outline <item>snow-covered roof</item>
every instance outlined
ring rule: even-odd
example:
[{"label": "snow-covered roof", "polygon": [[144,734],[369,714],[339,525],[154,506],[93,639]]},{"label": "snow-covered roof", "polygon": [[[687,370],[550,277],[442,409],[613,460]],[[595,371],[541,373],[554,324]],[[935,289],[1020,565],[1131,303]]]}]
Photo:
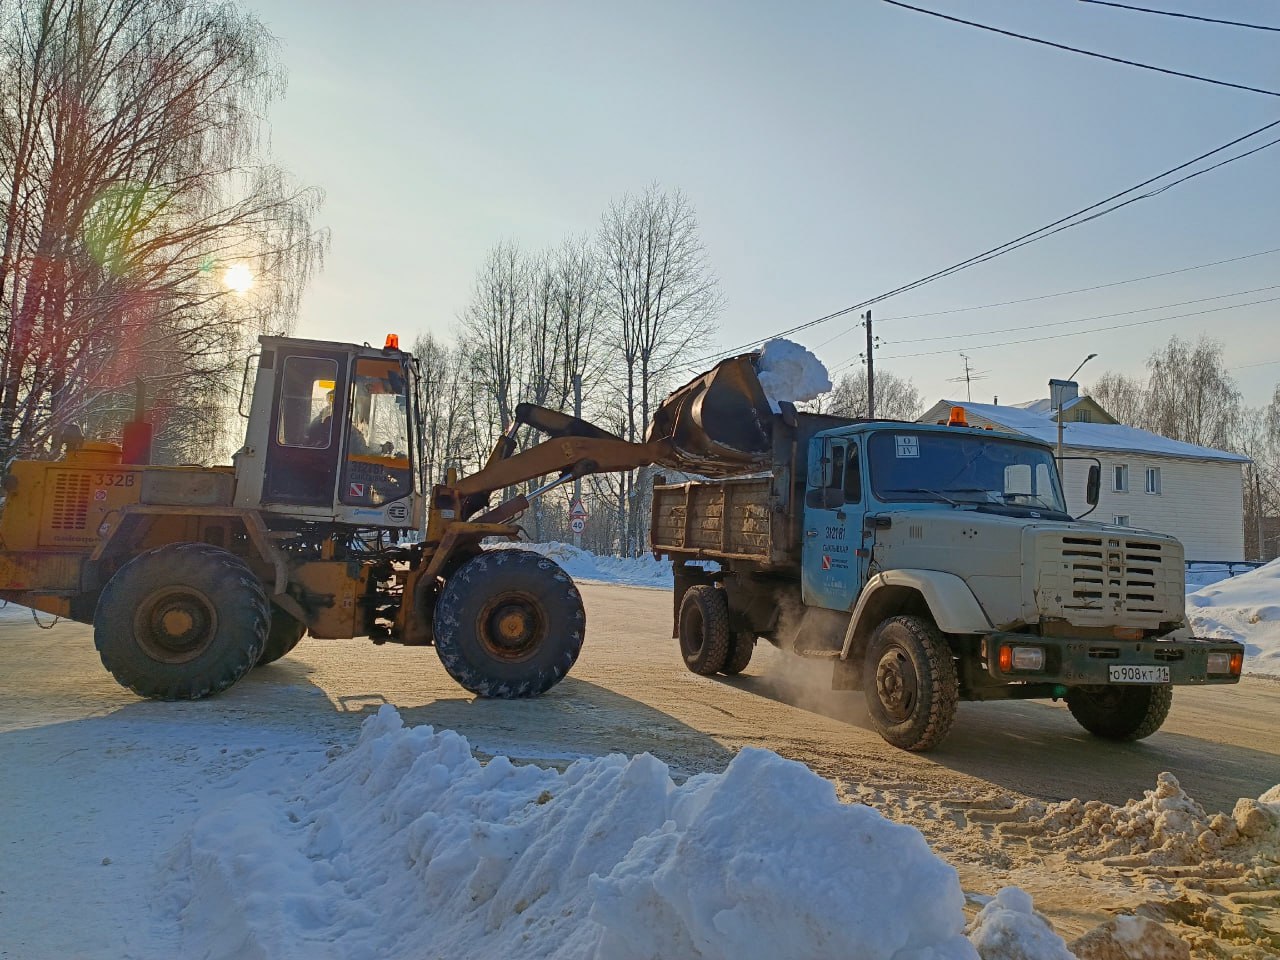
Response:
[{"label": "snow-covered roof", "polygon": [[[1052,400],[1048,397],[1012,405],[1014,408],[1027,411],[1045,417],[1052,418],[1054,411]],[[1063,410],[1069,410],[1081,401],[1084,397],[1078,396],[1063,403]]]},{"label": "snow-covered roof", "polygon": [[[1121,451],[1187,459],[1248,463],[1249,458],[1235,453],[1173,440],[1142,429],[1118,424],[1068,422],[1064,424],[1063,446],[1098,451]],[[976,415],[1018,433],[1052,444],[1057,443],[1058,427],[1055,420],[1023,408],[944,399],[940,404],[961,406]]]}]

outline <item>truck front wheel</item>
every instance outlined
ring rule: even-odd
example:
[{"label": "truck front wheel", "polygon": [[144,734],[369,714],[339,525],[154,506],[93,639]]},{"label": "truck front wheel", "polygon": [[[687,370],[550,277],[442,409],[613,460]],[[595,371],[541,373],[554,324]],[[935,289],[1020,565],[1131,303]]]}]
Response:
[{"label": "truck front wheel", "polygon": [[875,729],[890,744],[910,751],[922,751],[933,747],[945,737],[954,719],[958,697],[958,682],[950,648],[934,624],[923,618],[912,616],[895,616],[886,620],[875,629],[867,648],[863,675],[869,716]]},{"label": "truck front wheel", "polygon": [[1168,715],[1172,701],[1172,687],[1165,685],[1138,686],[1100,686],[1073,687],[1067,691],[1066,701],[1071,714],[1084,729],[1098,737],[1119,741],[1134,741],[1148,737],[1159,729]]},{"label": "truck front wheel", "polygon": [[707,676],[713,675],[725,668],[730,648],[728,605],[723,592],[712,585],[702,584],[688,588],[682,600],[679,619],[679,639],[682,656],[688,669],[697,674]]},{"label": "truck front wheel", "polygon": [[510,699],[537,696],[558,683],[575,663],[583,643],[586,619],[581,597],[570,577],[554,562],[529,550],[503,549],[484,552],[461,565],[445,582],[434,613],[435,646],[446,671],[463,687],[479,696]]},{"label": "truck front wheel", "polygon": [[94,638],[103,663],[118,682],[144,697],[166,700],[198,699],[225,690],[251,669],[261,656],[270,623],[269,605],[261,582],[243,560],[222,549],[199,543],[183,543],[151,549],[128,562],[110,579],[99,598],[94,617]]}]

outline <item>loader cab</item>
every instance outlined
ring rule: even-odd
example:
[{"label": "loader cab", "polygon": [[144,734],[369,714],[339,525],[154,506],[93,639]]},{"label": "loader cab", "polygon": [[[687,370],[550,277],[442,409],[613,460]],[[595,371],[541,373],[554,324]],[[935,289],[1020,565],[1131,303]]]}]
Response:
[{"label": "loader cab", "polygon": [[414,372],[410,357],[392,346],[384,348],[277,337],[261,337],[245,445],[236,455],[237,506],[256,508],[276,517],[403,529],[417,527],[421,521],[422,490],[413,404]]}]

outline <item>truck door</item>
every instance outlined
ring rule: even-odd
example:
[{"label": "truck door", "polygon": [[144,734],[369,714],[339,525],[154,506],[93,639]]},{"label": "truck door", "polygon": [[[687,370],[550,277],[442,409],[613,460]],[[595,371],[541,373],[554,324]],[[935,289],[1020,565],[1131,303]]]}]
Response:
[{"label": "truck door", "polygon": [[347,406],[346,355],[315,350],[302,354],[278,354],[273,361],[279,365],[266,455],[263,502],[312,506],[333,506],[341,441]]},{"label": "truck door", "polygon": [[861,588],[865,562],[861,549],[863,500],[862,475],[857,441],[849,438],[824,438],[812,442],[804,514],[804,542],[802,550],[802,591],[805,604],[839,610],[850,610]]}]

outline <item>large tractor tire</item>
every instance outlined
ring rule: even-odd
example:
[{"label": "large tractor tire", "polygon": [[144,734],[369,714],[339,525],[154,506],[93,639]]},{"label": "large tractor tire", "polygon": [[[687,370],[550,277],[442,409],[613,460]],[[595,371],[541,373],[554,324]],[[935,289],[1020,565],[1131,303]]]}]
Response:
[{"label": "large tractor tire", "polygon": [[260,667],[275,662],[291,652],[300,642],[306,631],[306,625],[274,604],[271,608],[271,622],[263,650],[256,663]]},{"label": "large tractor tire", "polygon": [[215,694],[231,686],[253,667],[262,654],[271,619],[269,603],[260,580],[242,560],[223,549],[200,543],[182,543],[149,550],[128,562],[111,578],[99,598],[94,618],[95,645],[105,666],[118,682],[142,696],[162,700],[193,700]]},{"label": "large tractor tire", "polygon": [[730,644],[728,607],[724,592],[711,585],[701,584],[690,587],[685,593],[681,603],[679,618],[679,643],[686,667],[697,675],[712,676],[724,669],[729,655]]},{"label": "large tractor tire", "polygon": [[951,650],[936,626],[929,620],[913,616],[894,616],[877,626],[868,644],[863,672],[868,712],[873,726],[888,743],[906,750],[923,751],[933,747],[945,737],[954,719],[958,697],[958,682]]},{"label": "large tractor tire", "polygon": [[510,699],[536,696],[550,689],[567,674],[577,658],[584,640],[586,620],[581,597],[570,577],[554,562],[532,551],[505,549],[484,552],[463,564],[445,581],[434,614],[435,645],[443,666],[460,685],[479,696]]},{"label": "large tractor tire", "polygon": [[1065,699],[1071,714],[1085,730],[1101,738],[1119,741],[1134,741],[1148,737],[1161,727],[1171,708],[1173,691],[1170,685],[1111,685],[1069,688]]},{"label": "large tractor tire", "polygon": [[732,636],[728,653],[725,663],[721,670],[725,675],[733,676],[742,673],[751,661],[757,637],[752,632],[738,632]]}]

